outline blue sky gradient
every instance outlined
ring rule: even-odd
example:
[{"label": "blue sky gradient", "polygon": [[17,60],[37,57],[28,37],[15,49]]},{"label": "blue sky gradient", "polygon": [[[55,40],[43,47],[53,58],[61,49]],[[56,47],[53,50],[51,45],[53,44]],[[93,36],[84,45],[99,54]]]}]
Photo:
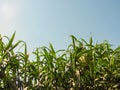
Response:
[{"label": "blue sky gradient", "polygon": [[[70,43],[70,39],[69,35],[75,35],[78,39],[83,38],[86,40],[88,40],[90,36],[90,32],[92,34],[94,42],[101,42],[104,40],[108,40],[115,47],[120,45],[120,39],[119,41],[120,35],[120,0],[0,0],[0,34],[5,35],[11,36],[14,31],[16,31],[16,40],[23,40],[27,43],[29,51],[34,51],[32,50],[36,47],[43,46],[43,45],[48,46],[49,42],[53,44],[56,49],[59,49],[66,48],[69,43]],[[3,9],[4,6],[7,9]]]}]

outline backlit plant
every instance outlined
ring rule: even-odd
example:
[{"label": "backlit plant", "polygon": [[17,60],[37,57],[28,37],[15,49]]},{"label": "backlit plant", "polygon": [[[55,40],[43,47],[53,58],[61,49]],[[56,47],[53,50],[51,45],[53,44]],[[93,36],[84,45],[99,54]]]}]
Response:
[{"label": "backlit plant", "polygon": [[[87,42],[83,39],[78,40],[75,36],[72,35],[70,36],[72,41],[71,43],[66,50],[60,50],[56,51],[51,43],[50,42],[49,47],[44,46],[36,48],[33,52],[34,57],[35,56],[34,60],[30,60],[27,50],[27,46],[25,42],[21,40],[15,43],[12,41],[14,41],[15,33],[14,33],[11,38],[4,36],[0,36],[0,90],[103,90],[119,90],[120,88],[120,47],[115,48],[117,49],[112,49],[110,44],[106,41],[102,43],[98,44],[99,43],[93,44],[93,41],[91,36],[89,42]],[[5,39],[6,41],[3,40]]]}]

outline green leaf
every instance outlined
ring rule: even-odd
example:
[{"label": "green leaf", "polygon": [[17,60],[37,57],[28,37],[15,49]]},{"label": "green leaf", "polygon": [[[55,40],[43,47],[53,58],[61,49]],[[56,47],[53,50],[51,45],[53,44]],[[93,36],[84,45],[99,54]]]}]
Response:
[{"label": "green leaf", "polygon": [[14,32],[12,36],[9,41],[9,42],[6,46],[5,50],[8,50],[12,45],[16,32]]},{"label": "green leaf", "polygon": [[89,40],[90,44],[91,46],[93,42],[92,37],[90,37],[90,38],[90,42]]}]

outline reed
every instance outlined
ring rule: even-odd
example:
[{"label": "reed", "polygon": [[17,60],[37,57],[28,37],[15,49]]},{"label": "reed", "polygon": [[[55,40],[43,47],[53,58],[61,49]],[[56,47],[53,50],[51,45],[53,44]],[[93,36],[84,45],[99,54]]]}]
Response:
[{"label": "reed", "polygon": [[[36,48],[37,49],[33,51],[33,55],[35,56],[35,60],[30,60],[27,50],[27,46],[25,42],[21,40],[17,42],[14,43],[15,33],[10,38],[6,36],[0,36],[0,89],[3,90],[56,90],[103,90],[101,89],[108,90],[119,90],[120,88],[120,47],[115,48],[117,49],[112,49],[110,44],[106,41],[102,41],[104,42],[97,44],[99,43],[93,44],[93,41],[91,36],[89,42],[87,42],[83,39],[78,40],[75,36],[72,35],[70,36],[72,41],[71,43],[66,50],[60,50],[56,51],[51,43],[50,42],[49,47],[44,46]],[[3,39],[9,40],[5,43]],[[14,50],[17,49],[19,50]]]}]

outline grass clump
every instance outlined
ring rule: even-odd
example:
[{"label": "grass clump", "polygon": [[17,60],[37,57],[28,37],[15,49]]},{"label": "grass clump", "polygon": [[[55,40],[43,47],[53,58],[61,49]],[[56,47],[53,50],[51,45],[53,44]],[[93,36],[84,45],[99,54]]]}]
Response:
[{"label": "grass clump", "polygon": [[[110,44],[106,41],[102,43],[98,44],[93,44],[92,36],[89,41],[90,42],[86,42],[84,39],[78,40],[75,36],[71,35],[71,39],[72,41],[71,43],[66,50],[60,50],[56,51],[51,43],[50,42],[49,47],[44,46],[42,47],[38,47],[34,52],[33,50],[33,54],[36,58],[33,61],[29,59],[29,56],[27,52],[27,46],[25,42],[23,41],[19,41],[15,43],[13,43],[15,35],[15,33],[14,33],[11,38],[5,37],[1,37],[0,35],[0,89],[3,90],[56,90],[107,90],[119,90],[120,88],[120,47],[115,48],[117,49],[112,49]],[[20,48],[24,51],[15,50],[17,47],[22,47]],[[4,38],[8,39],[8,42],[4,43],[3,39]]]}]

